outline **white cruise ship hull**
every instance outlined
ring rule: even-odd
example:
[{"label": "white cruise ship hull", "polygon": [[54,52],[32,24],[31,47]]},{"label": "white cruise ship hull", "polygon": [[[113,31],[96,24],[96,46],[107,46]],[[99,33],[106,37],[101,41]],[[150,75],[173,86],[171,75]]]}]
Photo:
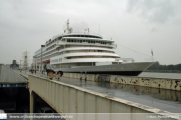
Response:
[{"label": "white cruise ship hull", "polygon": [[79,73],[96,74],[106,74],[119,75],[136,76],[137,76],[142,72],[152,65],[155,62],[139,62],[135,63],[129,63],[115,64],[109,65],[93,66],[85,66],[83,67],[79,66],[78,68],[78,66],[74,68],[75,67],[69,68],[49,68],[54,70],[57,71],[61,71],[67,73]]}]

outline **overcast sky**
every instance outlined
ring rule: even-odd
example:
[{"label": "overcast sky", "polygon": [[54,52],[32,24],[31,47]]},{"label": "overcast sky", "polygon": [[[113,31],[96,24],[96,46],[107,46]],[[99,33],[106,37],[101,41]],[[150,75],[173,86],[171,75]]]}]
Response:
[{"label": "overcast sky", "polygon": [[32,59],[32,57],[35,51],[39,49],[42,44],[47,40],[58,34],[61,34],[65,26],[65,22],[69,19],[71,28],[72,26],[75,32],[82,32],[84,29],[89,28],[91,33],[98,34],[100,33],[105,39],[113,39],[117,45],[116,53],[117,53],[123,58],[134,58],[136,62],[144,61],[148,61],[151,55],[151,49],[153,49],[154,59],[155,61],[159,61],[160,64],[180,64],[181,62],[181,0],[109,0],[36,0],[0,0],[0,63],[8,64],[12,63],[13,58],[19,62],[22,58],[22,54],[27,50]]}]

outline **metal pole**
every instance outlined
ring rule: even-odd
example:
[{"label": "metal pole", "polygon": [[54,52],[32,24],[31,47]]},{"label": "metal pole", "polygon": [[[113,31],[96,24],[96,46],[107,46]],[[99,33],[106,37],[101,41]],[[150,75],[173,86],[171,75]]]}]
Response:
[{"label": "metal pole", "polygon": [[20,59],[19,69],[21,69],[21,61]]},{"label": "metal pole", "polygon": [[27,67],[26,66],[27,66],[26,61],[26,57],[25,59],[25,74],[26,72]]},{"label": "metal pole", "polygon": [[42,76],[42,45],[41,47],[41,78]]}]

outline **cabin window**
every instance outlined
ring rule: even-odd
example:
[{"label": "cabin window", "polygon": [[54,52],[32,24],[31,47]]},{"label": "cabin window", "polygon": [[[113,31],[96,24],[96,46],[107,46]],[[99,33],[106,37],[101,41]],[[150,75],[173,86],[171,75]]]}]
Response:
[{"label": "cabin window", "polygon": [[51,64],[52,63],[58,62],[58,59],[53,59],[55,60],[51,60]]}]

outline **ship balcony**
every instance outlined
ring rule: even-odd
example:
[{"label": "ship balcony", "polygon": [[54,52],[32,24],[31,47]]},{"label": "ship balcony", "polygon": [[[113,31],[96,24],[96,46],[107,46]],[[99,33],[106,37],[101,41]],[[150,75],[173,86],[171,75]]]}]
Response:
[{"label": "ship balcony", "polygon": [[82,63],[86,62],[84,63],[89,62],[115,62],[115,58],[76,58],[72,59],[65,59],[61,61],[53,62],[54,63],[50,62],[50,64],[57,64],[70,63]]},{"label": "ship balcony", "polygon": [[70,47],[63,49],[62,48],[59,52],[67,51],[80,50],[102,50],[115,52],[111,49],[100,47],[89,47],[81,46],[83,47],[76,46],[74,47]]},{"label": "ship balcony", "polygon": [[79,45],[77,46],[84,45],[88,45],[95,46],[99,46],[108,47],[115,48],[118,46],[115,44],[110,44],[112,45],[107,44],[93,43],[81,42],[83,43],[77,42],[73,43],[75,42],[70,43],[72,42],[57,42],[56,46],[57,45],[76,45],[74,46]]},{"label": "ship balcony", "polygon": [[117,53],[102,52],[76,52],[74,53],[67,53],[63,54],[64,57],[68,57],[79,56],[109,56],[113,57],[120,58],[119,55],[115,54]]}]

